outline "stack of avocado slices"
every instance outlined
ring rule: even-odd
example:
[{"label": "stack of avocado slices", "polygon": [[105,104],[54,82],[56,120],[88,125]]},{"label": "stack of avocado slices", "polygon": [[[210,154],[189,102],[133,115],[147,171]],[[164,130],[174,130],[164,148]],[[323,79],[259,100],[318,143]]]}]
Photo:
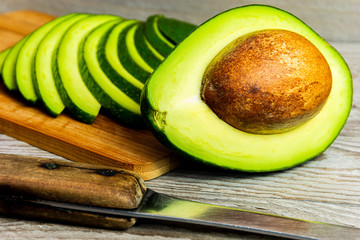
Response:
[{"label": "stack of avocado slices", "polygon": [[25,100],[45,108],[50,115],[56,117],[66,109],[71,116],[84,123],[92,123],[99,113],[100,109],[104,109],[120,122],[128,126],[138,127],[143,125],[140,110],[140,96],[144,85],[150,75],[176,46],[181,41],[197,27],[195,25],[175,19],[167,18],[162,15],[154,15],[143,21],[128,19],[113,15],[77,13],[73,13],[56,18],[40,27],[25,37],[12,47],[1,52],[0,57],[1,75],[6,87],[11,91],[18,92]]}]

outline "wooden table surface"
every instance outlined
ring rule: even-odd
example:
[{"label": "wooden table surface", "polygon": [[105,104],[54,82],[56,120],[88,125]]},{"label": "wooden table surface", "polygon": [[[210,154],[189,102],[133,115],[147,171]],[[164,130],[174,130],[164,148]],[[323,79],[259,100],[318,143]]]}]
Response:
[{"label": "wooden table surface", "polygon": [[[360,95],[360,32],[357,25],[360,19],[360,2],[352,0],[322,0],[314,2],[313,0],[296,1],[284,0],[274,1],[188,0],[84,0],[76,1],[60,0],[54,1],[32,0],[0,0],[0,13],[24,9],[39,10],[56,16],[72,12],[114,13],[127,18],[144,19],[151,14],[160,13],[198,24],[219,12],[236,6],[254,3],[266,3],[289,11],[296,15],[311,26],[341,52],[349,65],[354,78],[354,103],[350,117],[341,134],[328,150],[315,159],[303,165],[286,171],[262,174],[252,174],[214,169],[189,163],[160,177],[147,182],[148,187],[158,191],[182,198],[280,215],[317,221],[360,227]],[[124,231],[117,231],[66,225],[46,222],[30,221],[14,218],[0,217],[0,239],[154,239],[158,240],[173,239],[277,239],[277,238],[240,232],[151,221],[140,221],[131,229]],[[0,134],[0,153],[59,158],[60,157]]]}]

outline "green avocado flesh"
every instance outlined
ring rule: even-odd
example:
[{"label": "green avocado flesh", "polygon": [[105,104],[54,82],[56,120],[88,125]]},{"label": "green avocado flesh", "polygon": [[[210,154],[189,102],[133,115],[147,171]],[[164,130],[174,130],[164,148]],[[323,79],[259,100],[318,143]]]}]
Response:
[{"label": "green avocado flesh", "polygon": [[137,79],[139,79],[143,84],[147,80],[152,70],[147,64],[143,62],[143,59],[139,55],[136,49],[134,42],[134,27],[140,23],[138,21],[133,24],[125,28],[120,34],[118,41],[118,57],[120,61],[126,70]]},{"label": "green avocado flesh", "polygon": [[[121,91],[126,92],[128,96],[137,101],[140,102],[140,97],[141,91],[144,85],[140,80],[136,78],[127,71],[121,62],[119,58],[118,50],[118,46],[119,38],[122,32],[130,25],[134,24],[135,20],[125,20],[113,28],[104,44],[104,52],[100,51],[98,54],[100,54],[100,58],[104,58],[101,62],[101,66],[104,72],[108,75],[111,80]],[[126,61],[124,64],[126,65]]]},{"label": "green avocado flesh", "polygon": [[34,84],[36,92],[44,106],[51,115],[56,116],[60,114],[65,108],[65,106],[56,87],[56,83],[60,84],[59,81],[61,81],[56,64],[56,57],[58,48],[61,40],[68,28],[81,19],[90,16],[86,14],[71,14],[70,16],[60,23],[47,33],[46,37],[41,41],[39,45],[35,56],[34,65]]},{"label": "green avocado flesh", "polygon": [[[141,103],[141,111],[148,126],[161,142],[190,158],[226,168],[247,171],[272,171],[289,168],[311,159],[323,152],[337,137],[344,125],[349,115],[352,103],[352,79],[350,71],[345,61],[338,52],[308,26],[296,17],[282,10],[268,6],[256,5],[250,5],[229,10],[214,17],[200,26],[178,45],[175,49],[162,63],[152,75],[143,89]],[[305,37],[316,46],[326,59],[330,67],[332,75],[332,90],[323,108],[315,117],[293,130],[284,133],[263,135],[247,133],[232,127],[220,119],[200,98],[200,91],[204,72],[209,64],[219,52],[236,39],[246,34],[265,29],[283,29],[295,32]]]},{"label": "green avocado flesh", "polygon": [[18,90],[18,87],[16,83],[16,70],[15,68],[18,54],[22,46],[26,41],[29,36],[28,34],[27,36],[23,38],[18,42],[13,47],[8,50],[9,51],[4,60],[2,67],[2,77],[5,85],[9,90],[14,91]]},{"label": "green avocado flesh", "polygon": [[85,83],[92,93],[105,109],[109,111],[113,116],[121,120],[125,123],[131,125],[137,125],[141,121],[140,108],[138,102],[132,99],[118,88],[108,77],[101,67],[101,61],[107,61],[103,57],[99,56],[99,52],[104,52],[104,43],[113,28],[123,20],[115,20],[102,25],[96,29],[88,36],[83,48],[84,50],[84,59],[86,67],[83,68],[83,73]]},{"label": "green avocado flesh", "polygon": [[38,29],[32,33],[28,37],[21,47],[18,54],[16,62],[16,80],[17,86],[22,96],[27,100],[31,102],[36,102],[38,99],[38,95],[36,92],[33,79],[34,77],[34,59],[39,45],[41,41],[48,32],[59,23],[66,19],[71,17],[73,15],[66,15],[55,19],[42,26]]},{"label": "green avocado flesh", "polygon": [[2,67],[4,63],[5,59],[10,51],[12,49],[10,48],[9,48],[1,52],[0,53],[0,75],[2,72]]},{"label": "green avocado flesh", "polygon": [[162,56],[166,57],[173,49],[175,45],[170,41],[167,39],[165,35],[163,35],[159,28],[158,23],[159,19],[162,18],[162,15],[153,15],[148,18],[145,24],[145,26],[144,33],[147,40]]},{"label": "green avocado flesh", "polygon": [[150,45],[146,39],[143,33],[144,31],[144,24],[138,24],[136,30],[134,37],[135,45],[138,52],[141,56],[141,58],[145,60],[149,65],[152,69],[156,69],[159,64],[164,60],[164,58],[161,54],[157,52],[157,50]]},{"label": "green avocado flesh", "polygon": [[71,26],[67,31],[60,44],[57,57],[57,64],[61,80],[61,88],[59,88],[60,94],[66,106],[75,118],[87,123],[92,123],[100,111],[101,105],[97,99],[93,95],[84,82],[83,69],[87,67],[81,59],[83,58],[83,45],[86,38],[94,29],[107,22],[119,19],[119,17],[108,15],[97,15],[95,16],[91,16],[82,20]]}]

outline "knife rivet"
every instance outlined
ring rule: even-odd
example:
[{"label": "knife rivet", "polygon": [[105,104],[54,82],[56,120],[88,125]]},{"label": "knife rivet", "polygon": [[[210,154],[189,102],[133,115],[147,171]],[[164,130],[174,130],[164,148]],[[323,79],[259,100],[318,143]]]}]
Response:
[{"label": "knife rivet", "polygon": [[52,170],[58,167],[57,166],[55,163],[50,163],[52,162],[48,163],[45,163],[44,166],[46,169]]},{"label": "knife rivet", "polygon": [[95,172],[97,173],[104,176],[114,176],[116,173],[116,171],[109,169],[100,169]]}]

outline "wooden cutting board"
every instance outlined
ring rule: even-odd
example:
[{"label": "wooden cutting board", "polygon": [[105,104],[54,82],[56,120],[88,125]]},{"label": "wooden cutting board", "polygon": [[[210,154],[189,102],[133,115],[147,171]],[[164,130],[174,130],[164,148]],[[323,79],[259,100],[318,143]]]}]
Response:
[{"label": "wooden cutting board", "polygon": [[[137,172],[146,180],[157,177],[179,166],[181,161],[158,142],[156,138],[147,130],[137,130],[124,127],[105,115],[100,114],[93,124],[89,125],[74,120],[65,114],[63,114],[56,118],[51,117],[38,107],[32,106],[19,97],[9,92],[1,81],[0,86],[0,132],[73,161],[121,167]],[[25,10],[7,13],[0,15],[0,51],[15,44],[21,38],[41,25],[55,17],[43,13]]]}]

